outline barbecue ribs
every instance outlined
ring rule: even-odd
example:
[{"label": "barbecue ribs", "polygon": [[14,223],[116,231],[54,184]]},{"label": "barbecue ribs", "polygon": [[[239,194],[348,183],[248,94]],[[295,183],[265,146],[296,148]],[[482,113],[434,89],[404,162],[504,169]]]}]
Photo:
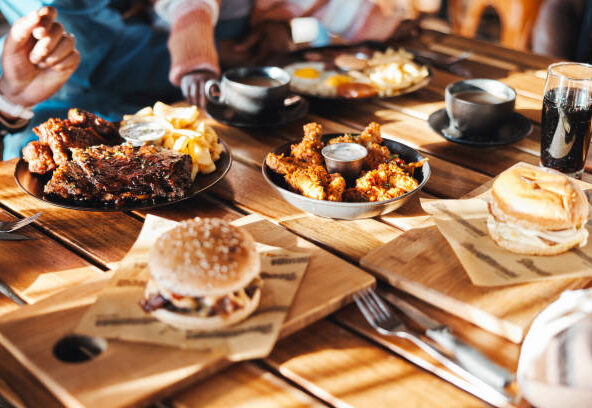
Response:
[{"label": "barbecue ribs", "polygon": [[72,161],[68,161],[57,169],[45,188],[45,195],[63,200],[120,207],[127,203],[167,201],[186,197],[192,184],[191,175],[191,159],[189,155],[180,154],[163,148],[150,145],[134,147],[129,144],[114,146],[99,145],[82,149],[72,148]]},{"label": "barbecue ribs", "polygon": [[43,148],[43,156],[33,153],[40,152],[39,146],[26,147],[23,151],[23,157],[29,164],[29,170],[35,173],[44,174],[54,169],[56,165],[60,165],[68,161],[70,155],[69,148],[80,148],[103,144],[112,145],[121,143],[117,128],[113,123],[106,121],[91,113],[74,108],[69,110],[68,114],[69,120],[64,120],[53,118],[32,129],[39,138],[39,142],[30,142],[47,146],[51,151],[51,158],[54,164],[49,163],[45,154],[48,150]]}]

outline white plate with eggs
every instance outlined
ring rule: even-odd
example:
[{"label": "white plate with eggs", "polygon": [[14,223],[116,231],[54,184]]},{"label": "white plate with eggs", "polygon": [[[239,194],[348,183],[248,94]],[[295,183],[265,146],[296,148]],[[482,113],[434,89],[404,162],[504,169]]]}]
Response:
[{"label": "white plate with eggs", "polygon": [[359,69],[326,69],[327,66],[336,65],[319,61],[308,61],[295,62],[283,68],[292,76],[290,85],[293,92],[306,96],[324,99],[335,99],[339,100],[366,99],[375,97],[386,98],[410,93],[426,86],[430,81],[432,74],[428,67],[420,64],[415,61],[412,54],[402,49],[396,50],[390,48],[383,52],[375,51],[373,55],[362,56],[346,51],[339,57],[347,56],[349,60],[353,59],[360,63]]}]

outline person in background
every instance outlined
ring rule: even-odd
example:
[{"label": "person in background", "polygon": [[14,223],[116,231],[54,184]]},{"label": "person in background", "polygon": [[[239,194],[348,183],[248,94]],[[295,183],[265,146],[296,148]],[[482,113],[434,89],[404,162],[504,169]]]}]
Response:
[{"label": "person in background", "polygon": [[35,107],[35,116],[27,128],[20,132],[5,137],[4,159],[16,157],[28,142],[35,139],[32,128],[50,117],[65,117],[69,107],[76,107],[96,113],[109,120],[119,120],[123,114],[133,112],[158,100],[172,102],[184,98],[192,103],[205,106],[203,88],[206,80],[220,76],[221,66],[241,64],[258,64],[273,52],[291,50],[290,20],[295,17],[309,16],[318,18],[329,33],[340,36],[348,41],[381,40],[388,38],[399,28],[407,29],[402,22],[434,4],[440,4],[438,0],[188,0],[0,0],[0,11],[10,23],[43,5],[52,5],[57,9],[59,20],[67,31],[75,35],[80,53],[80,65],[63,87],[50,99]]},{"label": "person in background", "polygon": [[584,20],[586,9],[591,7],[590,2],[585,0],[545,0],[542,4],[533,30],[532,43],[532,48],[535,53],[567,59],[581,59],[586,58],[582,55],[578,55],[578,45],[583,39],[587,39],[588,45],[591,34],[589,28],[584,30]]},{"label": "person in background", "polygon": [[33,116],[32,107],[46,100],[62,87],[78,66],[80,57],[74,46],[75,42],[74,37],[65,31],[62,25],[56,22],[56,9],[49,7],[43,7],[16,21],[7,34],[2,53],[2,72],[0,78],[0,126],[2,133],[13,132],[23,129]]},{"label": "person in background", "polygon": [[[57,11],[57,20],[65,30],[75,36],[77,49],[80,54],[80,62],[78,67],[61,88],[51,97],[33,108],[35,115],[24,130],[4,136],[4,160],[20,156],[22,148],[30,141],[38,139],[31,129],[51,117],[66,117],[69,108],[76,107],[98,114],[108,120],[120,120],[123,114],[137,111],[142,107],[159,100],[170,102],[181,100],[183,96],[178,87],[168,81],[171,57],[167,48],[168,31],[155,25],[152,16],[153,5],[149,1],[131,0],[0,0],[0,11],[11,25],[24,16],[44,6],[53,6]],[[191,44],[200,40],[192,39]]]},{"label": "person in background", "polygon": [[[328,34],[339,37],[347,42],[356,42],[368,40],[383,41],[390,38],[416,32],[418,26],[413,23],[420,13],[436,13],[440,7],[440,0],[238,0],[225,0],[192,1],[192,11],[188,11],[187,0],[159,0],[156,5],[157,13],[172,25],[169,43],[172,59],[171,81],[179,83],[188,101],[204,106],[203,83],[220,74],[220,65],[226,67],[247,64],[259,64],[272,54],[289,52],[293,48],[289,22],[296,17],[314,17]],[[198,36],[203,39],[214,37],[216,41],[201,41],[191,48],[185,45]],[[189,13],[195,13],[195,18],[186,18]],[[199,18],[198,14],[209,16]]]}]

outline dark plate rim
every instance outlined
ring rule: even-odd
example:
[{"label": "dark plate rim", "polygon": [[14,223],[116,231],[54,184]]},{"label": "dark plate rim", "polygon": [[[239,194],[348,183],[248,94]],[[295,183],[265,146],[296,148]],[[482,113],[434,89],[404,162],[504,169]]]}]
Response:
[{"label": "dark plate rim", "polygon": [[[246,128],[268,128],[281,126],[293,122],[302,118],[308,114],[310,105],[304,96],[296,93],[292,92],[293,95],[297,95],[301,97],[301,101],[293,108],[294,112],[293,117],[287,120],[268,123],[254,123],[243,121],[231,121],[212,115],[211,112],[215,110],[210,107],[216,106],[210,102],[208,102],[205,109],[207,116],[216,121],[231,127]],[[232,108],[226,107],[227,110]]]},{"label": "dark plate rim", "polygon": [[507,146],[519,142],[529,135],[533,130],[534,126],[531,120],[517,111],[513,111],[513,115],[528,124],[528,129],[518,138],[511,140],[492,142],[482,142],[471,140],[472,139],[453,138],[445,136],[442,129],[437,127],[433,123],[435,120],[436,115],[440,115],[445,114],[446,108],[442,108],[435,111],[430,114],[427,121],[431,129],[444,139],[451,142],[467,146],[487,148],[485,147]]},{"label": "dark plate rim", "polygon": [[[431,175],[431,168],[428,160],[422,167],[424,170],[424,178],[417,188],[398,197],[388,200],[369,202],[349,202],[322,200],[318,200],[303,196],[276,184],[271,178],[268,173],[272,171],[264,160],[262,167],[262,174],[266,181],[273,187],[297,199],[316,204],[323,203],[330,206],[338,206],[355,208],[358,207],[369,207],[385,205],[393,202],[402,200],[420,191],[425,186]],[[415,149],[405,144],[389,139],[384,140],[388,142],[403,146],[414,151],[422,160],[426,157]],[[296,142],[292,141],[283,144],[272,150],[272,153],[278,154]],[[323,139],[329,139],[335,137],[342,136],[344,133],[331,133],[323,135]],[[392,153],[398,153],[391,150],[390,146],[386,145]],[[349,133],[352,135],[358,135],[361,133]]]},{"label": "dark plate rim", "polygon": [[[19,167],[24,166],[26,172],[34,176],[28,169],[26,163],[22,158],[16,163],[13,175],[16,182],[20,189],[30,196],[38,200],[48,204],[63,208],[81,211],[96,212],[121,212],[146,210],[163,207],[181,202],[194,197],[198,194],[210,188],[224,178],[229,171],[233,163],[233,159],[229,149],[225,142],[219,138],[219,142],[223,145],[223,154],[228,155],[227,165],[221,169],[217,169],[214,173],[219,171],[221,173],[209,183],[193,191],[185,197],[176,200],[159,202],[148,205],[126,206],[120,208],[114,207],[98,207],[79,206],[65,202],[55,201],[46,199],[35,194],[24,187],[19,180],[18,173]],[[199,174],[195,180],[198,180]]]}]

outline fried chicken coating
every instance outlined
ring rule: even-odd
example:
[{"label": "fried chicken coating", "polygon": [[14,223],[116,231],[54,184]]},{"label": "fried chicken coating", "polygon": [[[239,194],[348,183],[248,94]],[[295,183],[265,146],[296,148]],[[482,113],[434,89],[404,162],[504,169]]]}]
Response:
[{"label": "fried chicken coating", "polygon": [[[378,201],[387,200],[398,197],[418,187],[418,182],[404,169],[399,166],[396,160],[391,160],[390,162],[381,164],[374,170],[368,171],[356,180],[355,192],[348,188],[345,195],[346,201]],[[422,166],[423,162],[415,164],[414,162],[412,168]]]},{"label": "fried chicken coating", "polygon": [[321,151],[324,145],[321,139],[322,135],[322,127],[319,123],[312,122],[303,126],[304,136],[301,142],[291,146],[291,155],[295,158],[302,161],[313,164],[322,165],[323,161]]},{"label": "fried chicken coating", "polygon": [[271,153],[266,156],[266,164],[274,171],[283,175],[286,182],[292,189],[299,192],[303,195],[310,198],[322,200],[340,201],[343,192],[345,188],[345,181],[339,173],[329,174],[325,168],[320,165],[310,164],[294,158]]},{"label": "fried chicken coating", "polygon": [[328,201],[342,201],[342,196],[345,190],[346,184],[345,179],[338,173],[329,174],[330,180],[326,188],[327,196]]}]

